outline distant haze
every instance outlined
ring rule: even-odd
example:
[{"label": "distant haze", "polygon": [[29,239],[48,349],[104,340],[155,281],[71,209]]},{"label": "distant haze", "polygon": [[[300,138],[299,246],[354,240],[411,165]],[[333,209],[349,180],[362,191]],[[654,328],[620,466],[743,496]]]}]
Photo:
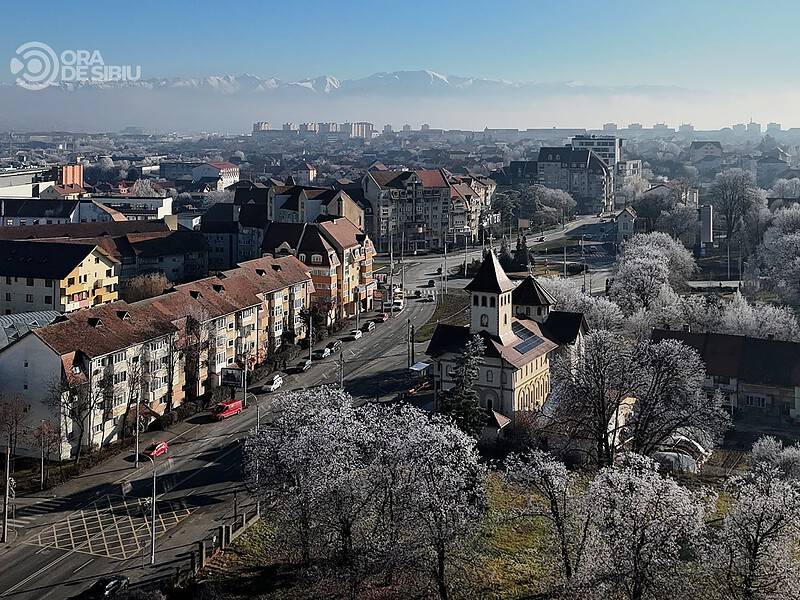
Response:
[{"label": "distant haze", "polygon": [[370,121],[379,129],[388,122],[398,129],[406,122],[416,128],[423,122],[444,129],[571,127],[599,128],[604,122],[613,121],[622,126],[638,121],[647,126],[664,121],[674,128],[681,123],[693,123],[697,129],[715,129],[754,118],[758,122],[777,121],[792,127],[798,93],[747,95],[665,86],[603,86],[571,82],[540,83],[507,81],[447,75],[422,70],[378,73],[361,79],[341,80],[329,75],[302,81],[283,81],[251,75],[158,79],[116,84],[85,84],[75,87],[53,87],[40,91],[29,91],[10,84],[0,84],[0,130],[29,131],[33,130],[112,131],[127,126],[141,126],[154,131],[184,131],[247,132],[254,121],[267,120],[278,130],[283,122]]}]

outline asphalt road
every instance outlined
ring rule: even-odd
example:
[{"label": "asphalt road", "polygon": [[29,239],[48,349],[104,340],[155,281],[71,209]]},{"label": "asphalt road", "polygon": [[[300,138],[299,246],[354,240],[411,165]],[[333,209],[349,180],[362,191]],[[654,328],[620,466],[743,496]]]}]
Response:
[{"label": "asphalt road", "polygon": [[[0,599],[61,600],[77,594],[101,576],[125,572],[134,585],[144,585],[186,567],[199,539],[210,539],[220,524],[233,522],[235,506],[239,512],[253,508],[242,483],[240,440],[255,426],[256,412],[253,401],[242,414],[219,423],[206,414],[197,415],[167,431],[144,434],[142,444],[164,439],[170,443],[169,454],[156,459],[157,475],[156,566],[149,566],[150,536],[149,496],[152,492],[152,471],[149,461],[134,469],[132,453],[124,452],[45,495],[15,499],[12,542],[0,551]],[[343,342],[342,357],[335,355],[315,363],[307,373],[285,375],[281,392],[257,396],[261,416],[267,420],[283,391],[337,383],[343,367],[345,389],[361,400],[391,396],[408,385],[407,329],[410,323],[418,327],[431,317],[436,304],[408,298],[405,310],[357,340]],[[435,270],[444,263],[441,255],[406,257],[395,282],[404,281],[407,292],[426,287],[431,278],[441,287],[442,283]],[[565,231],[546,232],[545,240],[552,241],[598,225],[599,219],[588,217],[570,223]],[[465,258],[463,253],[448,256],[448,266],[453,266]],[[467,253],[469,259],[480,257],[480,248]],[[421,360],[423,347],[417,347],[416,360]],[[463,286],[464,282],[450,281],[449,286]],[[374,312],[362,316],[362,321],[374,316]]]}]

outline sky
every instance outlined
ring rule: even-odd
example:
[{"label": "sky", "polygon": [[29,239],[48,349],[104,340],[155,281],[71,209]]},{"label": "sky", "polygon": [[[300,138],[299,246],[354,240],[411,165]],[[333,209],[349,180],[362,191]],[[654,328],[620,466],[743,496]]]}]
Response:
[{"label": "sky", "polygon": [[[34,11],[29,4],[16,2],[3,5],[4,34],[0,40],[0,54],[9,61],[18,45],[33,39],[48,44],[58,52],[68,49],[98,49],[107,64],[141,64],[143,77],[185,77],[247,73],[293,80],[327,74],[343,79],[363,77],[379,71],[428,69],[447,74],[525,81],[572,81],[617,85],[673,85],[698,89],[735,89],[743,84],[773,88],[798,84],[791,45],[800,13],[800,2],[781,0],[765,3],[740,0],[572,0],[568,2],[529,0],[479,1],[475,0],[409,1],[304,0],[300,2],[239,0],[235,2],[142,0],[135,3],[75,1],[68,3],[76,22],[62,21],[57,26],[45,26],[44,20],[66,18],[62,1],[39,0]],[[0,79],[13,81],[6,67]]]}]

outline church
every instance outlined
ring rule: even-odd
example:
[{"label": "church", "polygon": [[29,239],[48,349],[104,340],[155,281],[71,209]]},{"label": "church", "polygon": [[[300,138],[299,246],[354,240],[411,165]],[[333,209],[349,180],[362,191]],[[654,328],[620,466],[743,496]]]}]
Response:
[{"label": "church", "polygon": [[550,391],[550,362],[556,356],[567,353],[574,358],[582,349],[582,341],[587,329],[583,314],[555,310],[555,300],[531,274],[516,285],[505,273],[494,253],[489,251],[474,278],[464,289],[470,293],[470,326],[438,324],[427,350],[432,360],[437,390],[445,391],[453,387],[452,373],[469,338],[477,334],[483,338],[485,351],[477,385],[482,406],[492,415],[495,428],[502,429],[522,414],[537,411],[544,403]]}]

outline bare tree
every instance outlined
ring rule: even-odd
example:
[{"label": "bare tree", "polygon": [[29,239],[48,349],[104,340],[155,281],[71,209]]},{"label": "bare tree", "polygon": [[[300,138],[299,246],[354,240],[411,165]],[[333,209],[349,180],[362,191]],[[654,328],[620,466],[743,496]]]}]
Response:
[{"label": "bare tree", "polygon": [[25,427],[24,423],[27,411],[27,406],[23,399],[18,396],[12,396],[8,397],[0,397],[0,433],[6,442],[10,450],[12,456],[16,455],[16,451],[19,444],[25,434]]},{"label": "bare tree", "polygon": [[710,193],[715,207],[720,213],[724,219],[727,244],[729,243],[734,233],[738,231],[743,218],[754,202],[758,195],[759,189],[753,176],[750,172],[738,169],[728,169],[717,174],[711,187]]}]

